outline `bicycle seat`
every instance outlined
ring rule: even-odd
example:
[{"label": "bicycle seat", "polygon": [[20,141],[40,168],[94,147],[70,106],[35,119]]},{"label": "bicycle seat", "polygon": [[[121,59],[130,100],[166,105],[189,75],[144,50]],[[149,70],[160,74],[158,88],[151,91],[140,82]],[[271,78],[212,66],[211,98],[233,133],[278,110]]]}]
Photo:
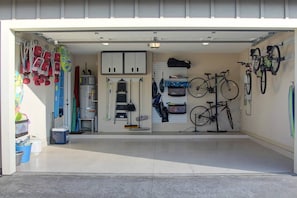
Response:
[{"label": "bicycle seat", "polygon": [[215,102],[212,101],[208,101],[205,103],[211,104]]},{"label": "bicycle seat", "polygon": [[211,73],[203,73],[207,76],[211,75]]}]

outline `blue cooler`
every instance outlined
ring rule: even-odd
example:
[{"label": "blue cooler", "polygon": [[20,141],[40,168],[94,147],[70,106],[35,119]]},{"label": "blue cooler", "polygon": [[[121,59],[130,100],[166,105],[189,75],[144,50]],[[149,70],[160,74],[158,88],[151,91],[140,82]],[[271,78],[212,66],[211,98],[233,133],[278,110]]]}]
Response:
[{"label": "blue cooler", "polygon": [[52,140],[54,144],[67,144],[69,141],[69,130],[66,128],[52,128],[51,132],[52,134]]}]

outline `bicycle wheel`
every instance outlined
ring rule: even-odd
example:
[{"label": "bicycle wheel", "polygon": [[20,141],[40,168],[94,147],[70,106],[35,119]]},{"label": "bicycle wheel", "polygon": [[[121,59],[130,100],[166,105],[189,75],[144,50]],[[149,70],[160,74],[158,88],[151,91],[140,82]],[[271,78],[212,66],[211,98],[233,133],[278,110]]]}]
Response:
[{"label": "bicycle wheel", "polygon": [[189,83],[189,84],[188,88],[187,88],[190,95],[196,98],[199,98],[204,96],[205,94],[206,96],[208,85],[206,80],[200,77],[199,77],[192,79]]},{"label": "bicycle wheel", "polygon": [[204,106],[196,106],[191,110],[190,115],[190,119],[192,123],[196,126],[202,126],[208,123],[210,118],[210,113],[208,109]]},{"label": "bicycle wheel", "polygon": [[265,94],[267,85],[267,76],[266,71],[265,69],[261,69],[260,84],[261,93],[264,94]]},{"label": "bicycle wheel", "polygon": [[229,108],[227,108],[226,111],[230,126],[233,130],[234,127],[232,117],[231,112]]},{"label": "bicycle wheel", "polygon": [[255,73],[259,70],[261,62],[261,52],[259,48],[256,48],[251,50],[252,62],[252,66],[254,70]]},{"label": "bicycle wheel", "polygon": [[278,46],[276,45],[275,44],[272,48],[271,57],[272,58],[271,61],[271,73],[274,75],[276,75],[279,69],[281,59],[280,50]]},{"label": "bicycle wheel", "polygon": [[251,71],[247,70],[246,72],[245,79],[246,77],[245,90],[246,94],[249,95],[251,94],[252,84],[252,80]]},{"label": "bicycle wheel", "polygon": [[239,88],[236,82],[232,80],[228,80],[226,79],[221,85],[220,90],[223,97],[228,100],[232,100],[236,98],[239,94]]}]

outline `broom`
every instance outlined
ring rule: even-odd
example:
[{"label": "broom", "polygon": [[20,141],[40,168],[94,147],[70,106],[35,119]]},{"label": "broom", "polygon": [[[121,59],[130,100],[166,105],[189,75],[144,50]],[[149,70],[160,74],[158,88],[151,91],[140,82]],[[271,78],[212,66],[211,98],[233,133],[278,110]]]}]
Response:
[{"label": "broom", "polygon": [[139,131],[150,130],[150,128],[146,127],[141,127],[141,122],[142,120],[146,120],[146,117],[142,117],[145,119],[141,119],[141,108],[140,110],[141,104],[141,98],[140,100],[141,94],[141,90],[140,86],[141,88],[141,83],[143,82],[143,78],[141,78],[139,79],[138,90],[138,102],[139,106],[138,111],[138,117],[136,119],[138,120],[138,124],[137,127],[134,127],[129,130],[132,131]]},{"label": "broom", "polygon": [[127,111],[129,111],[129,124],[128,124],[123,127],[128,128],[137,128],[138,126],[139,125],[132,124],[132,111],[135,111],[136,110],[135,106],[132,102],[132,82],[130,78],[129,87],[129,96],[130,100],[128,104],[127,105]]}]

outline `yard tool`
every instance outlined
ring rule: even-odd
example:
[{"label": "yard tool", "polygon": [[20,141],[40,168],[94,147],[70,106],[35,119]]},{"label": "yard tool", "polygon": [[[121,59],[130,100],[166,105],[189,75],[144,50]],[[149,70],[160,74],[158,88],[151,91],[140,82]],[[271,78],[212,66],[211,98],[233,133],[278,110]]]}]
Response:
[{"label": "yard tool", "polygon": [[152,86],[152,98],[155,98],[157,96],[158,92],[158,88],[157,84],[155,80],[155,72],[154,74]]},{"label": "yard tool", "polygon": [[161,93],[163,93],[165,88],[164,86],[164,82],[163,73],[162,71],[162,77],[159,83],[159,88]]},{"label": "yard tool", "polygon": [[128,104],[127,105],[127,110],[129,113],[129,122],[126,126],[125,124],[125,128],[137,128],[138,126],[139,125],[132,124],[132,112],[136,110],[135,106],[132,102],[132,81],[130,78],[129,87],[129,100],[130,100]]},{"label": "yard tool", "polygon": [[111,79],[107,78],[106,79],[106,84],[107,86],[106,91],[107,89],[106,98],[106,103],[107,101],[106,110],[106,120],[111,120],[111,106],[112,90],[112,84]]},{"label": "yard tool", "polygon": [[130,128],[131,131],[141,131],[148,130],[151,128],[145,127],[141,127],[141,120],[142,122],[141,116],[142,118],[141,113],[141,87],[143,80],[143,78],[141,78],[139,79],[138,88],[138,102],[139,106],[138,111],[138,117],[136,119],[138,122],[138,126],[135,128]]}]

